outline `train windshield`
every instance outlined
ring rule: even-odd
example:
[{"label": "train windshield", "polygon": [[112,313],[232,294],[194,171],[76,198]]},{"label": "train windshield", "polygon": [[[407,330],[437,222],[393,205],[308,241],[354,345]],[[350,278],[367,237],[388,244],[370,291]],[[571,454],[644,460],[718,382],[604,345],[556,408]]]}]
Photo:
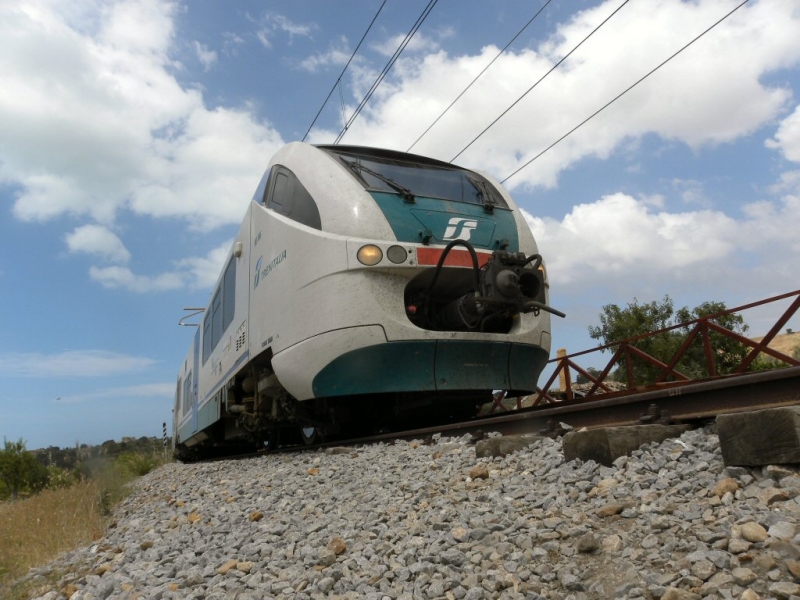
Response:
[{"label": "train windshield", "polygon": [[490,182],[478,174],[435,161],[422,159],[415,161],[417,157],[390,152],[383,154],[362,154],[347,150],[329,147],[324,149],[335,155],[368,190],[397,193],[406,201],[413,202],[416,196],[482,205],[486,206],[507,208],[506,202]]}]

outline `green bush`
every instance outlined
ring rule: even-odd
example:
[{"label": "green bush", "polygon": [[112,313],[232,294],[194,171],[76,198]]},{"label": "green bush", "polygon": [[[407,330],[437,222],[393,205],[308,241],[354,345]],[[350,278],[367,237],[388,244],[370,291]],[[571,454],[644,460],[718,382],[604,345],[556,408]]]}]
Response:
[{"label": "green bush", "polygon": [[123,471],[127,472],[134,476],[141,476],[145,475],[163,463],[163,459],[156,453],[130,452],[126,452],[119,455],[115,461]]},{"label": "green bush", "polygon": [[16,442],[11,442],[4,438],[4,447],[0,452],[0,480],[3,486],[0,492],[14,499],[18,498],[20,493],[27,494],[36,493],[46,486],[48,479],[47,469],[37,461],[35,457],[26,449],[24,439]]},{"label": "green bush", "polygon": [[46,468],[48,473],[47,482],[47,489],[59,489],[69,487],[82,481],[85,479],[79,471],[75,469],[63,469],[55,466],[51,466]]}]

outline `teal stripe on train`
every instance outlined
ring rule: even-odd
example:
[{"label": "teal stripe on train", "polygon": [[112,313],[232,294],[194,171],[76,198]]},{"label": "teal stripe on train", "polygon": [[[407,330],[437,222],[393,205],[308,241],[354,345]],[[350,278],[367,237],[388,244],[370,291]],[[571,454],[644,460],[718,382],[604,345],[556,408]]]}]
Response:
[{"label": "teal stripe on train", "polygon": [[548,358],[547,353],[538,346],[511,343],[471,341],[425,340],[390,342],[354,350],[337,357],[317,374],[313,381],[313,389],[315,397],[328,397],[374,393],[461,390],[513,390],[521,392],[535,391],[538,378]]}]

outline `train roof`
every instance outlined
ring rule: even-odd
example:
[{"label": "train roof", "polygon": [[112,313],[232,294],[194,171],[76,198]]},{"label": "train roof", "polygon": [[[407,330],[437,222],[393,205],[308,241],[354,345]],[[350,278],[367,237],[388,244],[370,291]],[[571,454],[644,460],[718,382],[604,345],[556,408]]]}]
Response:
[{"label": "train roof", "polygon": [[363,146],[347,145],[315,145],[317,148],[335,153],[352,154],[371,157],[380,159],[404,162],[412,162],[439,168],[443,168],[463,171],[468,169],[442,161],[428,157],[394,150]]}]

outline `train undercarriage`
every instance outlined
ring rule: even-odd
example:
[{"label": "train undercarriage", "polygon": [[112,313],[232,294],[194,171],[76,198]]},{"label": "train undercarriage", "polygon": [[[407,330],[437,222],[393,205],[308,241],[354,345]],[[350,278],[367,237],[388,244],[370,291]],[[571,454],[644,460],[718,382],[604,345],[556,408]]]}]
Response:
[{"label": "train undercarriage", "polygon": [[491,391],[443,392],[405,392],[359,395],[298,401],[282,387],[270,366],[270,356],[255,361],[229,382],[222,391],[221,418],[212,425],[184,443],[176,445],[174,452],[176,458],[185,461],[255,450],[270,450],[287,445],[311,445],[326,440],[379,433],[467,420],[477,415],[482,404],[492,401]]}]

